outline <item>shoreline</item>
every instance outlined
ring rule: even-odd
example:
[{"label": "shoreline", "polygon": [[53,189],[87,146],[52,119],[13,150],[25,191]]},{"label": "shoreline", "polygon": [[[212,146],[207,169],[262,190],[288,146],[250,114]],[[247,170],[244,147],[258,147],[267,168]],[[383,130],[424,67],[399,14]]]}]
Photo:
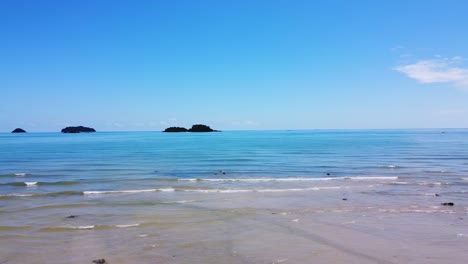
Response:
[{"label": "shoreline", "polygon": [[[53,229],[38,229],[30,228],[0,231],[3,244],[7,246],[0,249],[1,260],[16,263],[58,263],[64,259],[71,259],[66,263],[90,263],[92,259],[105,258],[110,264],[123,263],[248,263],[369,263],[461,263],[468,257],[463,248],[468,241],[468,226],[465,219],[468,215],[468,207],[458,200],[455,207],[436,206],[440,201],[439,197],[426,197],[410,200],[395,196],[378,199],[378,194],[366,194],[350,191],[346,193],[347,200],[342,200],[342,191],[327,190],[319,192],[293,193],[245,193],[203,195],[190,193],[181,197],[168,193],[164,199],[171,200],[183,198],[179,203],[149,204],[137,208],[130,204],[115,205],[123,210],[118,214],[112,209],[112,215],[106,216],[106,206],[76,208],[77,218],[64,219],[63,214],[68,210],[54,209],[48,213],[56,217],[55,223],[66,227]],[[109,196],[95,199],[116,202],[124,197],[118,196]],[[137,200],[151,201],[156,194],[149,193],[144,197],[132,197]],[[34,250],[39,242],[47,248],[47,254]],[[28,249],[28,254],[16,254],[14,248]]]}]

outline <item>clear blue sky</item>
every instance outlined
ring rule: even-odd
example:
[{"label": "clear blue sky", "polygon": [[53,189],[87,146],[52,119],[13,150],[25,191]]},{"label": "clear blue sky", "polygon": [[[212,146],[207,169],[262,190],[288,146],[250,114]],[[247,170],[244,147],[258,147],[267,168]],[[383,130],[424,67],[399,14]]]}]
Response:
[{"label": "clear blue sky", "polygon": [[189,126],[195,123],[204,123],[221,130],[242,129],[394,128],[468,127],[468,1],[343,1],[228,1],[178,0],[156,1],[109,1],[89,0],[71,1],[1,0],[0,5],[0,131],[8,132],[17,127],[32,131],[58,131],[66,125],[88,125],[101,131],[122,130],[160,130],[170,125]]}]

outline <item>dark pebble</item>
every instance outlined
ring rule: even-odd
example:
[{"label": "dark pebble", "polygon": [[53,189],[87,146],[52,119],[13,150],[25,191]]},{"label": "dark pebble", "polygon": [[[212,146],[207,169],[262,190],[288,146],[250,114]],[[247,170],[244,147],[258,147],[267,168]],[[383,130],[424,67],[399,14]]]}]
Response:
[{"label": "dark pebble", "polygon": [[96,264],[106,264],[107,263],[105,259],[99,259],[91,261]]},{"label": "dark pebble", "polygon": [[441,203],[441,205],[446,206],[454,206],[454,203],[452,202],[447,202],[445,203]]}]

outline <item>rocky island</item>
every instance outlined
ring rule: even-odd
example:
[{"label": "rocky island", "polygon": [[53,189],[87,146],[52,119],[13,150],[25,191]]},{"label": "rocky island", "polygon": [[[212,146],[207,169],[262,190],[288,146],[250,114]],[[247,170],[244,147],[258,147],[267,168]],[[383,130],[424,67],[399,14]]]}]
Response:
[{"label": "rocky island", "polygon": [[10,133],[25,133],[27,132],[23,129],[21,128],[17,128]]},{"label": "rocky island", "polygon": [[183,128],[185,127],[171,127],[167,128],[162,132],[219,132],[221,131],[211,129],[209,126],[201,124],[195,124],[197,125],[193,125],[190,129]]},{"label": "rocky island", "polygon": [[74,127],[67,127],[61,130],[62,133],[83,133],[81,132],[87,133],[91,132],[95,132],[97,131],[93,128],[86,127],[82,126],[76,126]]},{"label": "rocky island", "polygon": [[188,132],[188,130],[186,128],[182,127],[168,127],[170,128],[166,128],[163,132]]}]

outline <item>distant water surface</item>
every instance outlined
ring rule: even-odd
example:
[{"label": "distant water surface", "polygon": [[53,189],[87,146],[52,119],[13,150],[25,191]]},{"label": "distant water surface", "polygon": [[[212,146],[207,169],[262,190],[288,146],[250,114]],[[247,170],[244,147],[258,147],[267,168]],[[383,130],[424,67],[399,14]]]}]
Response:
[{"label": "distant water surface", "polygon": [[2,185],[2,194],[14,190],[20,193],[24,191],[8,184],[15,182],[37,182],[47,184],[61,181],[80,182],[73,189],[83,191],[82,184],[93,189],[115,189],[140,185],[141,181],[163,179],[215,179],[284,178],[307,178],[369,176],[367,177],[390,176],[398,176],[404,178],[450,182],[459,181],[468,174],[468,130],[400,130],[312,131],[230,131],[218,133],[106,132],[86,134],[36,133],[20,134],[0,134],[0,178]]},{"label": "distant water surface", "polygon": [[[32,237],[42,244],[61,252],[59,241],[68,241],[70,230],[96,230],[131,229],[147,232],[190,221],[205,221],[208,215],[197,213],[188,215],[184,221],[178,213],[176,218],[160,220],[162,216],[177,212],[185,213],[202,208],[221,208],[225,210],[236,207],[236,200],[248,199],[247,204],[239,204],[245,214],[254,201],[265,207],[301,207],[321,211],[317,206],[336,196],[346,198],[353,195],[362,202],[351,207],[339,208],[335,212],[361,212],[381,203],[378,214],[401,213],[467,214],[468,206],[466,197],[468,190],[468,130],[454,129],[438,130],[323,130],[301,131],[226,131],[219,133],[104,132],[75,134],[48,133],[0,134],[0,237],[8,240],[13,248],[5,248],[0,252],[23,263],[34,260],[22,259],[14,254],[14,247],[34,247]],[[456,201],[458,207],[437,209],[442,201]],[[90,233],[74,233],[77,238],[87,240]],[[182,236],[175,231],[169,239],[157,238],[164,241]],[[136,254],[127,252],[138,247],[122,250],[121,255]],[[283,197],[272,204],[275,195]],[[305,196],[323,194],[312,199]],[[51,234],[40,238],[36,236],[44,233]],[[320,204],[312,204],[319,196]],[[444,200],[433,200],[439,195]],[[65,218],[70,215],[78,218]]]}]

